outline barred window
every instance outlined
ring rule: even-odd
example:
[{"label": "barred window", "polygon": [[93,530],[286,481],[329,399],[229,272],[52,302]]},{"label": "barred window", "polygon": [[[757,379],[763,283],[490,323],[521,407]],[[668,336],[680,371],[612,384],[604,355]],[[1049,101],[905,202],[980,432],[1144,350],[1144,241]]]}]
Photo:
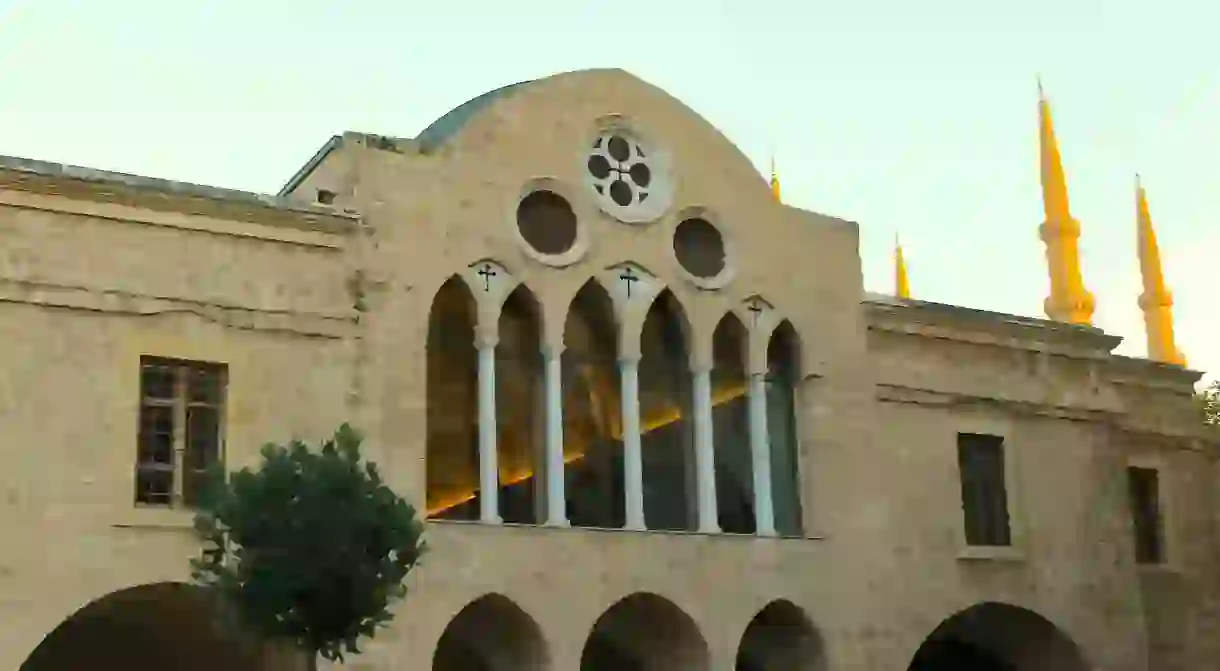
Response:
[{"label": "barred window", "polygon": [[197,503],[206,470],[223,457],[223,413],[228,369],[222,364],[218,364],[149,357],[141,357],[141,399],[135,475],[135,501],[139,504],[174,507],[192,506]]}]

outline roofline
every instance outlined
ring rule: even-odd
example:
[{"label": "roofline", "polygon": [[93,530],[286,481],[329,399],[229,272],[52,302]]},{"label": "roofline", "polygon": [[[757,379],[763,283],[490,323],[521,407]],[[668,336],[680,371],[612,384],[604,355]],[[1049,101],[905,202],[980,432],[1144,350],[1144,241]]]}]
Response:
[{"label": "roofline", "polygon": [[1095,326],[1056,321],[1049,319],[986,310],[958,305],[900,297],[872,292],[865,292],[863,303],[881,306],[891,306],[930,310],[935,312],[950,313],[994,320],[1001,320],[1007,323],[1038,328],[1045,328],[1058,331],[1119,338],[1119,336],[1110,336],[1103,330]]},{"label": "roofline", "polygon": [[285,198],[293,191],[325,160],[328,155],[342,145],[342,135],[334,135],[302,166],[298,169],[278,192],[276,196],[280,198]]},{"label": "roofline", "polygon": [[285,211],[334,217],[342,219],[356,219],[355,216],[330,209],[290,202],[280,197],[259,193],[103,170],[69,164],[57,163],[11,156],[0,155],[0,170],[4,170],[49,178],[64,178],[97,184],[112,184],[176,195],[250,205]]}]

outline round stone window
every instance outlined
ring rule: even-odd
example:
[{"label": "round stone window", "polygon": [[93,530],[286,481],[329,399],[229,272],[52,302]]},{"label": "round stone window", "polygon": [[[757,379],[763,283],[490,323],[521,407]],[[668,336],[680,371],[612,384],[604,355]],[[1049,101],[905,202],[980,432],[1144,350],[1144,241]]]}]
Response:
[{"label": "round stone window", "polygon": [[566,199],[550,190],[537,190],[528,194],[519,202],[517,210],[517,225],[521,236],[527,244],[540,254],[548,256],[557,256],[570,251],[577,242],[578,226],[577,218],[570,204]]},{"label": "round stone window", "polygon": [[624,222],[641,223],[653,221],[665,211],[669,201],[668,162],[663,154],[646,147],[642,141],[626,130],[607,130],[597,136],[585,160],[586,181],[592,190],[595,200],[603,211]]},{"label": "round stone window", "polygon": [[718,229],[705,219],[700,217],[691,217],[680,222],[674,232],[673,243],[675,255],[682,268],[693,277],[703,280],[715,279],[723,273],[726,267],[726,253],[724,240]]}]

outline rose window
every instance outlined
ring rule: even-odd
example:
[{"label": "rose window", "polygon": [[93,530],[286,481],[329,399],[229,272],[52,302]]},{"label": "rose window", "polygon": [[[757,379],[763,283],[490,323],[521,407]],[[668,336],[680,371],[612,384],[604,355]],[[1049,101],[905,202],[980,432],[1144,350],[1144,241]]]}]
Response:
[{"label": "rose window", "polygon": [[665,207],[664,199],[665,191],[663,161],[633,137],[623,132],[611,131],[599,135],[586,159],[587,180],[593,189],[598,203],[603,210],[621,220],[633,222],[649,221],[659,216]]}]

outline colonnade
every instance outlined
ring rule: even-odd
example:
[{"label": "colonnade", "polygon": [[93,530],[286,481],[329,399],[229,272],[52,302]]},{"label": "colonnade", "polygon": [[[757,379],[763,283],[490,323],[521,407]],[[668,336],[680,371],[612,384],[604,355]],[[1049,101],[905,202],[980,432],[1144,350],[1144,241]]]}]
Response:
[{"label": "colonnade", "polygon": [[[640,394],[641,331],[649,308],[665,287],[639,266],[624,264],[606,270],[598,280],[611,298],[618,335],[616,355],[620,395],[619,418],[623,450],[622,475],[624,529],[646,530]],[[519,284],[504,267],[489,260],[471,265],[462,275],[475,298],[475,345],[477,349],[477,434],[479,489],[483,494],[499,491],[496,347],[500,340],[499,316],[506,300]],[[773,332],[783,321],[766,301],[754,296],[738,307],[746,327],[745,363],[748,424],[755,530],[760,535],[776,535],[767,396],[768,347]],[[546,525],[567,526],[564,437],[564,378],[561,365],[564,338],[541,334],[542,428],[543,449],[540,460],[546,492],[542,513]],[[689,363],[692,413],[696,528],[703,533],[719,532],[713,412],[712,366],[710,348],[695,347]],[[498,495],[479,495],[479,521],[489,524],[502,523]]]}]

